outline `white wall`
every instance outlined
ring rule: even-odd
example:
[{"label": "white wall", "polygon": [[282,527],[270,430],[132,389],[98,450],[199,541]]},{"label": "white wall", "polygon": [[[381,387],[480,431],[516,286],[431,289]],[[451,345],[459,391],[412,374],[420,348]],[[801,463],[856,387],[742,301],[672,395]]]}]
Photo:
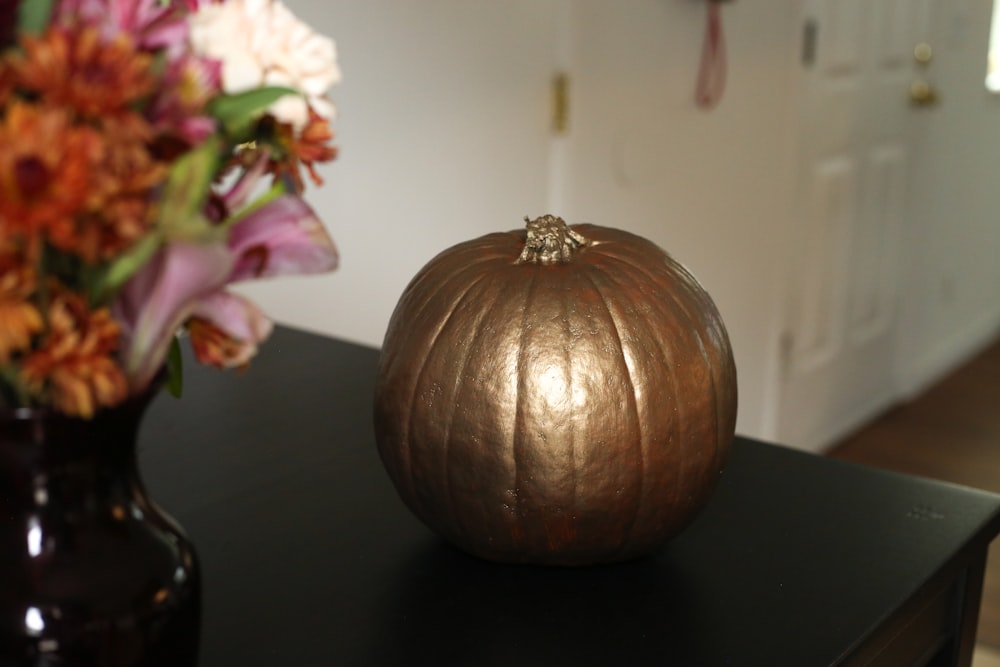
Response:
[{"label": "white wall", "polygon": [[566,150],[567,170],[563,212],[569,219],[625,228],[650,238],[688,266],[716,300],[734,345],[740,385],[739,429],[741,433],[769,436],[768,412],[774,396],[779,310],[778,290],[789,199],[792,106],[790,86],[796,55],[796,15],[785,2],[739,2],[723,7],[724,30],[730,57],[727,88],[720,104],[710,112],[697,109],[693,100],[706,16],[705,4],[683,0],[633,0],[611,3],[600,0],[573,0],[570,15],[575,45],[572,56],[573,86],[571,130]]},{"label": "white wall", "polygon": [[276,320],[370,345],[380,345],[390,313],[410,277],[436,253],[453,244],[488,232],[519,227],[525,214],[539,214],[546,206],[548,182],[548,87],[553,65],[554,2],[543,0],[287,0],[288,6],[303,20],[336,40],[345,80],[331,92],[339,112],[334,126],[341,155],[321,170],[327,184],[307,191],[308,198],[326,223],[341,253],[341,269],[330,276],[287,279],[253,285],[241,291],[251,295]]},{"label": "white wall", "polygon": [[[342,250],[342,270],[329,276],[278,281],[246,289],[277,321],[377,346],[395,302],[410,277],[439,250],[490,231],[518,227],[522,216],[552,211],[574,222],[586,221],[629,229],[654,240],[691,268],[715,298],[732,336],[740,377],[739,432],[773,438],[777,406],[782,268],[794,250],[787,245],[796,121],[795,88],[802,2],[742,2],[722,5],[729,53],[729,86],[719,108],[707,114],[692,104],[705,15],[705,3],[683,0],[285,0],[296,13],[337,40],[346,80],[334,91],[341,158],[322,170],[328,184],[308,194]],[[944,49],[935,67],[961,67],[967,80],[937,112],[953,127],[970,122],[963,109],[972,107],[973,127],[966,142],[952,145],[946,133],[926,138],[949,180],[919,184],[925,216],[911,225],[911,289],[905,312],[910,332],[900,349],[900,382],[912,391],[965,355],[996,325],[1000,272],[994,157],[1000,149],[997,101],[982,92],[983,66],[966,71],[958,59],[979,60],[986,0],[962,0],[969,8],[968,34]],[[549,80],[556,65],[571,70],[570,135],[554,141],[548,133]]]}]

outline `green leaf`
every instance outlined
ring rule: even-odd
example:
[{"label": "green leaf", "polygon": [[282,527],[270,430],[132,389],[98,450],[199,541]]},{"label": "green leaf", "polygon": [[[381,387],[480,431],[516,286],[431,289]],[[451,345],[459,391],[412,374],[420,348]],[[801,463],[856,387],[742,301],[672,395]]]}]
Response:
[{"label": "green leaf", "polygon": [[176,335],[172,340],[168,353],[166,364],[168,373],[166,387],[170,394],[177,398],[182,397],[183,385],[183,359],[179,339]]},{"label": "green leaf", "polygon": [[220,137],[211,137],[196,149],[185,154],[172,165],[161,199],[159,228],[167,239],[201,240],[212,235],[213,228],[202,212],[220,163],[223,143]]},{"label": "green leaf", "polygon": [[301,94],[292,89],[281,87],[265,87],[241,93],[218,96],[210,105],[209,112],[221,122],[227,134],[238,141],[250,140],[250,131],[254,122],[268,106],[283,96],[291,94],[296,95]]},{"label": "green leaf", "polygon": [[93,290],[95,303],[103,303],[113,295],[128,279],[149,262],[155,252],[159,249],[162,239],[161,235],[156,232],[144,237],[117,259],[108,265],[103,274],[99,277]]},{"label": "green leaf", "polygon": [[45,31],[51,20],[55,0],[21,0],[18,10],[18,32],[37,35]]}]

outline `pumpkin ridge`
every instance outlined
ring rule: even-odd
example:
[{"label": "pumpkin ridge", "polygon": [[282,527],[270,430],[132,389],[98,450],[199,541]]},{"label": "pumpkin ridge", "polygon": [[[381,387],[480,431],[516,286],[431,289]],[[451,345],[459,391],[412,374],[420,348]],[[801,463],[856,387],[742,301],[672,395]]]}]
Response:
[{"label": "pumpkin ridge", "polygon": [[[716,392],[716,369],[721,368],[721,364],[713,363],[714,357],[702,336],[701,327],[697,326],[687,303],[683,303],[678,297],[677,290],[665,290],[666,297],[670,299],[676,310],[688,324],[686,330],[694,333],[702,359],[707,369],[712,391],[710,391],[713,435],[712,442],[712,453],[713,469],[718,470],[718,463],[723,459],[719,423],[720,417],[718,399]],[[699,296],[700,292],[706,294],[699,281],[679,262],[668,255],[671,264],[667,265],[671,270],[684,284],[686,295],[697,301],[714,320],[721,319],[713,302]],[[655,278],[655,274],[644,266],[631,263],[616,253],[604,253],[604,256],[627,263],[651,278]],[[695,287],[701,288],[701,292],[697,291]]]},{"label": "pumpkin ridge", "polygon": [[[456,273],[477,265],[499,260],[509,260],[506,249],[498,249],[494,241],[510,237],[512,232],[494,232],[481,237],[463,242],[439,252],[433,258],[426,262],[410,281],[405,289],[404,294],[416,288],[435,274],[430,270],[438,268],[444,261],[453,262],[457,257],[460,261],[460,267]],[[441,282],[442,284],[453,277],[454,273]]]},{"label": "pumpkin ridge", "polygon": [[[570,510],[570,521],[572,522],[577,515],[578,478],[576,472],[576,457],[577,435],[575,426],[570,432],[570,461],[569,470],[573,471],[572,478],[572,483],[569,506]],[[573,389],[572,356],[568,347],[564,343],[563,348],[564,365],[567,370],[567,395],[572,401]],[[560,303],[568,341],[572,339],[571,327],[569,322],[567,301],[563,299]]]},{"label": "pumpkin ridge", "polygon": [[[451,475],[452,471],[450,450],[451,446],[451,433],[457,411],[457,404],[448,413],[448,417],[444,432],[444,440],[443,452],[445,489],[449,502],[449,511],[456,520],[462,532],[467,533],[463,512],[454,510],[461,505],[455,502],[453,483]],[[480,339],[482,332],[480,325],[485,319],[487,315],[496,309],[496,299],[491,299],[487,308],[479,310],[471,328],[473,335],[465,349],[461,360],[457,366],[453,391],[453,397],[458,397],[458,388],[464,378],[468,363],[477,347],[476,343]],[[473,290],[484,282],[487,276],[485,275],[473,283],[459,301],[465,301]],[[486,500],[485,496],[481,496],[481,502],[485,505]]]},{"label": "pumpkin ridge", "polygon": [[[404,445],[403,450],[406,456],[406,476],[411,488],[415,490],[417,486],[414,479],[413,466],[413,453],[410,438],[418,411],[414,409],[419,391],[420,385],[435,349],[437,341],[448,325],[458,308],[475,285],[485,279],[485,275],[480,275],[465,287],[458,298],[454,299],[447,313],[440,321],[427,346],[427,353],[422,356],[419,369],[414,378],[413,387],[408,404],[410,406],[407,426],[403,440]],[[440,288],[434,291],[427,299],[427,303],[433,301],[434,294],[439,294],[448,283],[443,283]],[[465,270],[460,270],[452,274],[452,278],[465,274]],[[419,493],[414,493],[412,497],[416,498],[419,504],[421,497]],[[422,512],[426,513],[426,508],[421,508]]]},{"label": "pumpkin ridge", "polygon": [[516,371],[517,375],[517,387],[515,393],[515,403],[514,426],[512,430],[511,456],[514,469],[514,493],[512,498],[513,514],[515,518],[512,539],[512,544],[516,550],[524,535],[520,527],[521,473],[519,462],[519,449],[523,449],[523,435],[521,435],[524,418],[524,407],[523,403],[525,394],[523,367],[523,357],[526,353],[527,325],[532,300],[537,286],[538,270],[532,272],[525,289],[524,307],[520,329],[518,346]]},{"label": "pumpkin ridge", "polygon": [[[645,496],[646,482],[646,472],[648,468],[648,442],[639,408],[634,378],[625,357],[626,351],[621,334],[621,326],[607,298],[590,271],[583,272],[600,298],[601,304],[611,324],[610,330],[614,335],[622,356],[622,364],[628,384],[628,389],[626,393],[639,437],[639,467],[638,471],[639,487],[638,498],[634,504],[634,509],[631,519],[623,530],[618,547],[619,551],[629,543],[634,528],[641,511]],[[615,280],[602,272],[605,277]]]},{"label": "pumpkin ridge", "polygon": [[[719,424],[720,414],[717,390],[716,373],[721,368],[721,364],[715,363],[714,355],[711,349],[715,349],[714,341],[712,347],[706,346],[700,327],[694,325],[694,319],[687,304],[679,302],[674,293],[670,292],[668,296],[680,310],[681,313],[690,325],[690,329],[696,333],[698,344],[702,359],[706,366],[711,390],[709,394],[711,402],[712,426],[713,431],[712,444],[713,449],[712,456],[713,465],[712,469],[715,473],[719,473],[719,463],[722,458],[722,448],[720,428]],[[704,309],[706,313],[711,313],[717,318],[719,317],[713,303],[706,301],[695,291],[696,299]],[[700,285],[694,276],[678,263],[681,273],[689,280]]]},{"label": "pumpkin ridge", "polygon": [[[684,474],[684,462],[687,451],[687,443],[681,430],[681,425],[690,422],[689,414],[682,401],[683,393],[677,383],[677,364],[674,349],[658,336],[652,336],[652,340],[656,340],[665,366],[669,371],[671,397],[676,415],[671,421],[672,441],[677,453],[677,465],[673,467],[674,475],[671,491],[675,503],[679,504],[683,503],[682,492],[687,493],[687,487],[681,482],[689,477]],[[615,262],[621,263],[644,276],[648,282],[664,288],[663,277],[651,272],[638,262],[633,262],[615,253],[604,253],[603,256]],[[650,299],[647,303],[652,307],[656,307],[662,319],[677,321],[678,317],[678,303],[671,289],[660,289],[668,294],[673,308],[665,308],[666,300]],[[695,327],[688,326],[682,330],[690,334]],[[629,271],[615,273],[617,274],[632,275]],[[612,278],[621,286],[622,280]],[[673,268],[671,264],[666,264],[668,271]],[[623,290],[623,294],[629,294],[630,290]],[[684,317],[690,326],[690,318]],[[671,257],[670,263],[676,263]],[[637,282],[632,278],[633,285]],[[698,344],[702,345],[699,337]]]},{"label": "pumpkin ridge", "polygon": [[[468,268],[463,266],[449,273],[441,280],[439,289],[431,292],[418,286],[429,277],[438,273],[430,270],[433,264],[426,264],[410,282],[406,288],[390,319],[390,324],[383,341],[378,374],[382,384],[388,384],[386,378],[397,378],[399,374],[397,370],[397,363],[408,361],[411,357],[404,344],[400,350],[395,342],[398,337],[407,342],[408,337],[398,332],[393,323],[407,318],[397,317],[404,312],[410,317],[419,317],[433,300],[434,294],[447,286]],[[407,497],[416,498],[416,486],[413,479],[410,440],[410,425],[412,421],[412,407],[410,407],[410,418],[399,423],[399,446],[396,450],[402,460],[399,468],[400,482],[408,486]],[[413,406],[420,378],[427,361],[426,355],[421,362],[421,366],[413,377],[413,385],[409,392],[408,406]],[[440,333],[440,329],[431,336],[431,347]],[[414,297],[412,303],[409,297]],[[411,308],[416,312],[410,313]]]},{"label": "pumpkin ridge", "polygon": [[[722,380],[721,375],[724,369],[731,369],[735,372],[735,363],[732,357],[731,343],[724,328],[718,325],[722,320],[717,308],[703,287],[700,292],[695,293],[696,300],[703,312],[711,314],[714,318],[713,326],[706,329],[705,334],[712,337],[711,344],[706,350],[708,357],[712,390],[713,407],[715,418],[713,422],[716,437],[714,441],[716,445],[713,459],[717,468],[721,468],[727,457],[727,450],[720,447],[724,427],[721,423],[724,416],[719,405],[719,395],[717,388]],[[679,272],[690,282],[701,287],[700,282],[683,264],[678,263]],[[722,343],[729,354],[719,356],[717,360],[713,356],[714,352],[724,351],[719,343]],[[730,384],[736,390],[737,385],[735,376]],[[690,314],[689,310],[685,307],[685,313]],[[733,419],[737,416],[734,408]],[[724,430],[730,429],[727,424]],[[714,340],[717,334],[719,340]],[[726,363],[713,363],[719,361]]]},{"label": "pumpkin ridge", "polygon": [[[395,345],[388,344],[390,337],[397,337],[394,325],[397,321],[419,319],[433,301],[436,294],[440,293],[456,279],[472,269],[479,262],[469,263],[460,263],[458,267],[450,272],[445,270],[437,271],[438,265],[433,261],[427,264],[417,273],[404,290],[399,302],[390,319],[390,325],[383,342],[383,350],[395,350]],[[407,361],[410,356],[404,353],[397,353],[385,364],[384,373],[395,376],[395,363],[399,360]],[[432,284],[437,283],[438,287],[430,291],[422,284],[433,278]],[[397,312],[406,312],[406,318],[397,318]],[[496,258],[486,257],[481,261],[488,261]],[[444,251],[437,256],[445,256],[449,251]],[[439,272],[445,274],[443,278],[437,278]],[[406,338],[405,334],[399,334],[399,337]]]},{"label": "pumpkin ridge", "polygon": [[[670,421],[670,432],[669,439],[665,446],[672,446],[678,453],[678,465],[672,466],[673,480],[670,485],[671,502],[679,505],[682,488],[684,462],[686,450],[681,428],[687,418],[679,399],[681,394],[677,381],[674,349],[660,336],[649,335],[648,339],[654,341],[657,347],[664,374],[668,378],[672,412],[676,413]],[[621,294],[625,298],[633,292],[625,287],[638,285],[631,271],[619,271],[612,275],[610,271],[602,274],[617,286],[622,287]],[[638,302],[633,299],[629,299],[630,306],[645,305],[656,309],[658,321],[670,321],[676,319],[672,311],[664,307],[660,300],[654,299]],[[633,263],[610,255],[603,255],[633,270],[637,268]],[[644,320],[637,320],[649,332],[649,323]],[[620,275],[630,276],[628,284],[621,279]],[[638,514],[632,528],[633,531],[642,515]]]}]

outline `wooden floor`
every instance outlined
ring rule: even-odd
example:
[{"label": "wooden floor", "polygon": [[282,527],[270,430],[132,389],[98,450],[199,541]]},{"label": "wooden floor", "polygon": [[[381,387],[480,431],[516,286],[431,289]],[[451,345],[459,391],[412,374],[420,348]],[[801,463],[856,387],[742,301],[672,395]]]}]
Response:
[{"label": "wooden floor", "polygon": [[[1000,493],[1000,338],[992,346],[920,396],[905,404],[896,407],[834,447],[829,456],[917,475],[944,480]],[[996,540],[990,551],[980,617],[978,641],[990,647],[1000,650],[1000,540]]]}]

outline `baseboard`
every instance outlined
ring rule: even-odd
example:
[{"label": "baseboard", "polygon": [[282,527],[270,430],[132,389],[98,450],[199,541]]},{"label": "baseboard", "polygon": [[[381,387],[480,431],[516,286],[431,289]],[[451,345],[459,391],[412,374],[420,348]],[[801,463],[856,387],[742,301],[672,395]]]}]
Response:
[{"label": "baseboard", "polygon": [[1000,335],[1000,308],[996,312],[988,313],[934,344],[910,362],[906,362],[906,368],[900,361],[897,376],[899,400],[907,400],[919,394],[983,350]]}]

